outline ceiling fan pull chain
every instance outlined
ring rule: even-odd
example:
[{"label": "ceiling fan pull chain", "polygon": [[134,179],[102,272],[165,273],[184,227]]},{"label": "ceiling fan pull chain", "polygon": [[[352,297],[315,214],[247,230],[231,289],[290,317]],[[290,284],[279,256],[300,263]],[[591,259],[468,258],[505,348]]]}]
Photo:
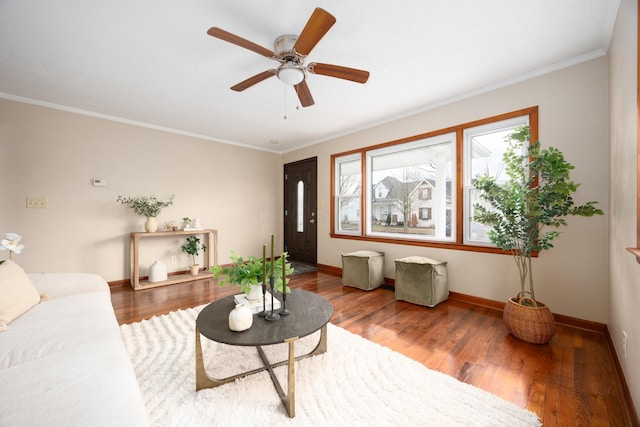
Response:
[{"label": "ceiling fan pull chain", "polygon": [[287,120],[287,93],[286,86],[284,86],[284,120]]}]

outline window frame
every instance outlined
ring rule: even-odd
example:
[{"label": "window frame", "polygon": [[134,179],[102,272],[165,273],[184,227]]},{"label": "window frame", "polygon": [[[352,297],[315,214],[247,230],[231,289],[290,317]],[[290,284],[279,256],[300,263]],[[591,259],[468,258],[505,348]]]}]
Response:
[{"label": "window frame", "polygon": [[[640,264],[640,32],[637,33],[637,56],[636,95],[637,93],[636,102],[636,121],[637,125],[636,138],[637,152],[638,154],[636,176],[637,189],[636,196],[636,247],[627,247],[626,249],[634,255],[638,264]],[[640,22],[640,7],[638,10],[637,22]]]},{"label": "window frame", "polygon": [[[365,182],[369,182],[373,183],[373,159],[387,155],[394,155],[401,151],[407,151],[424,148],[438,146],[443,143],[452,144],[449,148],[452,161],[456,158],[457,137],[455,132],[443,132],[435,135],[431,135],[413,139],[400,144],[394,144],[367,150],[364,155],[365,159]],[[365,228],[365,237],[372,238],[379,237],[383,239],[411,240],[422,241],[442,241],[426,236],[422,238],[413,233],[408,234],[389,232],[375,231],[371,212],[367,212],[364,222]],[[374,193],[373,195],[373,187],[368,184],[362,187],[368,189],[365,192],[365,208],[372,206]],[[396,147],[404,145],[405,149],[399,151]],[[411,221],[411,218],[403,218],[403,222]],[[455,172],[455,161],[451,171]],[[390,213],[394,218],[394,212]],[[453,238],[447,240],[453,242]],[[398,222],[393,220],[391,221],[394,223]],[[446,216],[446,210],[443,214]],[[396,217],[401,214],[395,214]]]},{"label": "window frame", "polygon": [[[509,119],[489,122],[478,126],[468,127],[463,130],[463,135],[464,159],[471,159],[471,139],[475,137],[503,131],[521,126],[529,126],[529,115],[521,115]],[[472,166],[471,162],[465,162],[463,170],[463,218],[470,218],[473,214],[473,209],[471,193],[476,190],[472,183],[473,179],[472,174]],[[469,245],[474,245],[494,247],[496,246],[487,240],[472,239],[471,234],[472,220],[467,221],[463,221],[463,243]]]},{"label": "window frame", "polygon": [[[465,223],[464,219],[466,202],[465,195],[465,172],[464,133],[465,129],[474,128],[489,124],[508,120],[527,115],[532,142],[538,140],[538,105],[438,130],[331,155],[331,196],[330,201],[331,205],[330,238],[337,238],[370,241],[385,243],[470,251],[494,253],[509,253],[493,246],[471,242],[465,242]],[[420,140],[447,134],[455,132],[455,163],[454,167],[455,183],[451,190],[452,206],[452,241],[434,240],[418,240],[409,236],[400,238],[395,235],[387,237],[377,234],[373,236],[367,235],[366,225],[369,214],[367,199],[373,190],[363,192],[362,190],[369,188],[370,176],[367,153],[393,146],[405,144]],[[350,155],[352,159],[360,157],[361,161],[360,233],[343,233],[336,232],[336,186],[336,163]]]},{"label": "window frame", "polygon": [[362,192],[362,185],[363,183],[362,174],[364,170],[361,157],[358,152],[352,152],[350,153],[344,153],[344,155],[331,157],[331,230],[336,230],[336,226],[340,223],[340,204],[335,202],[343,198],[354,197],[351,195],[343,195],[335,194],[335,187],[339,181],[338,173],[340,172],[339,164],[351,162],[356,160],[360,161],[360,182],[359,180],[360,193],[359,197],[360,201],[359,216],[360,219],[359,230],[342,230],[336,233],[342,236],[351,236],[356,237],[361,235],[363,226],[362,215],[364,211],[364,204]]}]

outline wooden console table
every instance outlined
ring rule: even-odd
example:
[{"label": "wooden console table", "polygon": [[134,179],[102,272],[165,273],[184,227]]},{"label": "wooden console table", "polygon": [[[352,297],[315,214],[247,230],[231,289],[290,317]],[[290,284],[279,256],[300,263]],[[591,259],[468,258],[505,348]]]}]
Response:
[{"label": "wooden console table", "polygon": [[[217,265],[217,230],[211,229],[205,229],[203,230],[175,231],[157,232],[134,232],[130,234],[130,282],[133,289],[137,290],[169,285],[208,278],[214,276],[208,271],[211,264],[211,257],[213,253],[213,265]],[[172,274],[166,281],[154,282],[150,282],[146,280],[141,281],[139,271],[139,246],[141,238],[152,238],[178,236],[187,236],[189,235],[202,235],[206,236],[206,243],[207,249],[204,253],[204,270],[201,270],[197,276],[193,276],[188,272],[185,274]]]}]

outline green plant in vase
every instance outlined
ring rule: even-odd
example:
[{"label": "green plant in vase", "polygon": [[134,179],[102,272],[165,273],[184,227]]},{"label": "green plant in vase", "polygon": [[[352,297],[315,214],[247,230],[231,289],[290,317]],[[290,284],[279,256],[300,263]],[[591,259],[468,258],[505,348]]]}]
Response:
[{"label": "green plant in vase", "polygon": [[199,265],[196,261],[196,257],[199,256],[199,252],[201,249],[204,253],[207,250],[206,245],[200,243],[200,239],[196,236],[192,235],[187,237],[186,240],[187,242],[181,246],[181,250],[191,256],[192,262],[190,265],[191,275],[197,275],[199,270]]},{"label": "green plant in vase", "polygon": [[154,232],[157,230],[158,226],[156,218],[163,209],[173,204],[174,194],[167,200],[158,200],[155,195],[138,197],[124,197],[119,195],[115,202],[125,205],[128,205],[136,215],[144,216],[147,220],[145,223],[145,228],[147,232]]},{"label": "green plant in vase", "polygon": [[[247,257],[246,259],[232,251],[230,257],[232,263],[229,265],[218,265],[210,267],[210,271],[218,281],[218,285],[221,286],[228,284],[234,286],[239,286],[244,293],[249,294],[253,286],[261,284],[266,276],[266,283],[268,286],[273,262],[274,290],[289,293],[291,289],[287,286],[289,279],[285,277],[293,273],[293,269],[288,261],[288,255],[286,252],[281,255],[280,259],[272,261],[252,256]],[[282,266],[283,258],[285,264],[284,271]]]}]

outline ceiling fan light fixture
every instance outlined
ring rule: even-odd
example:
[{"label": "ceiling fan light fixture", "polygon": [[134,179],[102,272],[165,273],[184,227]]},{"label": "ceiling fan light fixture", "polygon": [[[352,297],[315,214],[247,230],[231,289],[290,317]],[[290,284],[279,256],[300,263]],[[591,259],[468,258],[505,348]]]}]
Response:
[{"label": "ceiling fan light fixture", "polygon": [[277,77],[283,82],[288,85],[294,86],[297,85],[303,81],[305,77],[304,70],[299,66],[290,61],[288,61],[279,66],[276,73]]},{"label": "ceiling fan light fixture", "polygon": [[312,14],[299,35],[285,34],[277,37],[272,51],[241,37],[216,27],[211,28],[206,32],[211,36],[259,54],[271,60],[279,62],[278,66],[257,74],[234,85],[230,89],[239,92],[251,87],[275,75],[283,83],[294,88],[301,106],[308,107],[315,104],[306,81],[308,72],[365,84],[369,77],[369,71],[360,70],[331,64],[316,63],[304,64],[307,56],[335,23],[335,17],[322,8],[315,8]]}]

